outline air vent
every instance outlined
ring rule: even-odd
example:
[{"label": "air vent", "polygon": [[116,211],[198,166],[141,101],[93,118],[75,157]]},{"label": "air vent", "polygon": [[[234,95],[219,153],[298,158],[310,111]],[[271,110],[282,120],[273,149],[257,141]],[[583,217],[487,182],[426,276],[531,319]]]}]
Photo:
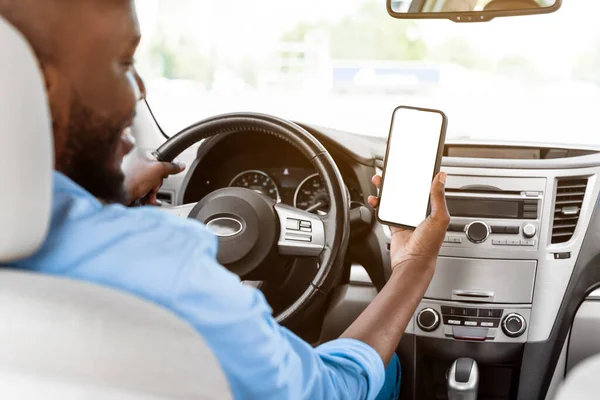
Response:
[{"label": "air vent", "polygon": [[588,182],[587,178],[573,177],[575,178],[562,178],[558,180],[552,235],[552,243],[563,243],[569,241],[572,237],[575,231],[579,218],[587,186]]},{"label": "air vent", "polygon": [[173,205],[173,201],[174,193],[170,191],[159,191],[157,194],[157,200],[170,205]]}]

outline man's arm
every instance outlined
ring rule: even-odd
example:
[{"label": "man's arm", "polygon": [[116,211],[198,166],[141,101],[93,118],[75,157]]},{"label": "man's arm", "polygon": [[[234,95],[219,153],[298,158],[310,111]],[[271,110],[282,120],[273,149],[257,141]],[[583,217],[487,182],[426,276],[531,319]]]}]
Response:
[{"label": "man's arm", "polygon": [[[358,339],[373,347],[387,365],[395,351],[406,328],[433,277],[437,256],[443,242],[450,219],[446,204],[444,190],[446,176],[443,172],[434,179],[431,190],[432,214],[414,231],[392,228],[391,256],[392,260],[392,276],[380,293],[341,337]],[[381,181],[380,177],[375,177],[373,183],[379,188]],[[377,200],[371,197],[370,202],[373,206],[377,206]]]}]

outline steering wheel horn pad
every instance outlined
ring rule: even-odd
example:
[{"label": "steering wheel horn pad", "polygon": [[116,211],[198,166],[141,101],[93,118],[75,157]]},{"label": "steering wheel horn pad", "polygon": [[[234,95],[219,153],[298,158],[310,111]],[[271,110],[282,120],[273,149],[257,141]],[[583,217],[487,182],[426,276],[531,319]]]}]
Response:
[{"label": "steering wheel horn pad", "polygon": [[204,223],[210,230],[212,221],[227,220],[236,221],[241,227],[240,231],[224,232],[212,231],[217,235],[219,242],[217,260],[224,266],[239,276],[246,277],[261,266],[269,256],[273,249],[278,238],[277,219],[272,199],[245,188],[224,188],[211,193],[201,200],[192,210],[189,217]]}]

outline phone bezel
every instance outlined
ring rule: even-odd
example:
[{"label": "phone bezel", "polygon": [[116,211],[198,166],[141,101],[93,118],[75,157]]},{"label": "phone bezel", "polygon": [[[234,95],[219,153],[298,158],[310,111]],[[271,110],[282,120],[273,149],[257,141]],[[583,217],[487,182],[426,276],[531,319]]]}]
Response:
[{"label": "phone bezel", "polygon": [[[389,132],[382,176],[382,180],[379,194],[383,193],[383,189],[385,184],[385,179],[387,168],[388,158],[390,149],[389,145],[391,141],[396,113],[400,109],[407,109],[420,111],[440,114],[442,117],[442,123],[438,145],[437,155],[431,180],[431,183],[440,170],[443,157],[448,121],[446,114],[440,110],[426,108],[407,106],[399,106],[394,109],[390,126],[390,134]],[[376,216],[379,223],[400,228],[415,230],[416,226],[405,225],[389,221],[382,220],[379,215],[379,207],[377,210]],[[426,217],[430,215],[431,211],[431,201],[429,198]]]}]

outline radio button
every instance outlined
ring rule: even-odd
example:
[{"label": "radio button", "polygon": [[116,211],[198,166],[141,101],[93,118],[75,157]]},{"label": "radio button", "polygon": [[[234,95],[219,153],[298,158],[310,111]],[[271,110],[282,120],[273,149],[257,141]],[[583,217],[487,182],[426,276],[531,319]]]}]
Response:
[{"label": "radio button", "polygon": [[464,224],[459,224],[454,223],[450,224],[447,230],[449,232],[464,232],[466,225]]},{"label": "radio button", "polygon": [[518,239],[508,239],[507,241],[507,245],[510,246],[519,246],[521,245],[521,241]]},{"label": "radio button", "polygon": [[420,329],[426,332],[430,332],[435,331],[438,327],[440,323],[440,319],[439,315],[437,311],[431,308],[426,308],[421,310],[417,316],[416,321]]},{"label": "radio button", "polygon": [[466,233],[469,240],[474,243],[481,243],[485,241],[489,237],[490,233],[490,229],[486,223],[480,221],[476,221],[468,225]]},{"label": "radio button", "polygon": [[517,226],[509,226],[511,227],[506,227],[506,233],[509,234],[519,234],[520,230],[521,229]]},{"label": "radio button", "polygon": [[536,241],[534,240],[521,240],[521,246],[525,246],[534,247],[536,245]]},{"label": "radio button", "polygon": [[477,317],[478,313],[478,309],[474,308],[463,308],[462,311],[462,315],[467,316]]},{"label": "radio button", "polygon": [[479,309],[479,317],[490,318],[501,318],[503,313],[503,309]]},{"label": "radio button", "polygon": [[491,228],[491,232],[495,234],[504,233],[506,233],[506,227],[504,226],[492,226]]},{"label": "radio button", "polygon": [[449,242],[451,243],[455,243],[459,244],[462,243],[462,238],[458,237],[449,237]]},{"label": "radio button", "polygon": [[492,239],[492,243],[493,245],[506,246],[507,244],[507,240],[505,239]]},{"label": "radio button", "polygon": [[465,321],[465,326],[472,326],[476,327],[478,324],[478,322],[476,321]]},{"label": "radio button", "polygon": [[537,230],[534,224],[526,224],[523,228],[523,235],[527,238],[531,239],[532,238],[536,236]]}]

